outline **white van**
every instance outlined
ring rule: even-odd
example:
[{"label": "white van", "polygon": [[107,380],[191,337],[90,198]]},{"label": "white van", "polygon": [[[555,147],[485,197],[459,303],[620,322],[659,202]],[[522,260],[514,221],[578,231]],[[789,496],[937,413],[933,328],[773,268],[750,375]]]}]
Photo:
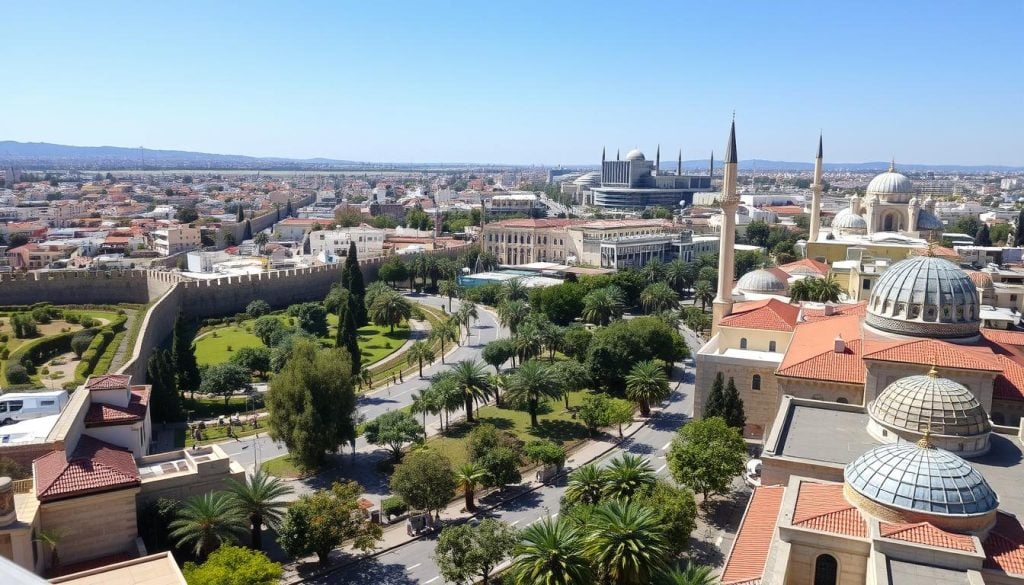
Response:
[{"label": "white van", "polygon": [[19,421],[31,419],[49,415],[59,414],[69,401],[69,395],[65,390],[53,391],[22,393],[8,393],[0,395],[0,425],[4,425]]}]

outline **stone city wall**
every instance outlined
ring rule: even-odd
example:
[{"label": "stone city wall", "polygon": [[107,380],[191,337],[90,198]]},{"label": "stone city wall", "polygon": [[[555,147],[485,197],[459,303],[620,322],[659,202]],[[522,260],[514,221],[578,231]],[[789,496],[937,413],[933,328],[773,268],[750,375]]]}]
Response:
[{"label": "stone city wall", "polygon": [[[226,234],[230,233],[233,237],[236,243],[241,243],[244,230],[244,221],[239,223],[228,223],[222,224],[217,244],[219,249],[227,246],[224,240]],[[272,209],[263,214],[250,219],[252,235],[273,225],[278,221],[276,209]],[[293,213],[301,208],[312,204],[315,200],[315,194],[310,194],[306,196],[292,200]],[[284,206],[280,212],[284,214]]]}]

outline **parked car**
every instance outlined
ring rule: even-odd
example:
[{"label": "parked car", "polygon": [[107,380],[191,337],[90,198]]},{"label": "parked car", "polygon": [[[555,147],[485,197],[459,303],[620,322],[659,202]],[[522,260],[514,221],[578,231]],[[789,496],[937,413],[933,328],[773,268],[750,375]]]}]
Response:
[{"label": "parked car", "polygon": [[69,401],[69,394],[63,390],[58,391],[11,393],[0,395],[0,424],[4,425],[49,415],[59,414]]}]

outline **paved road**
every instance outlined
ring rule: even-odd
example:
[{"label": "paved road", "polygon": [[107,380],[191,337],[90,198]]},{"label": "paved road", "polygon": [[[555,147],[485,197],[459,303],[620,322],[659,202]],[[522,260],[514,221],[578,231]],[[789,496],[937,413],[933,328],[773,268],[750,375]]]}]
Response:
[{"label": "paved road", "polygon": [[[388,411],[405,407],[411,403],[413,393],[427,387],[430,376],[461,360],[478,359],[484,345],[500,336],[508,336],[507,330],[501,328],[494,314],[479,307],[479,319],[474,321],[468,341],[454,350],[446,343],[446,351],[451,353],[445,357],[445,364],[441,363],[440,356],[433,364],[424,367],[424,378],[420,379],[415,373],[400,383],[376,390],[360,397],[358,404],[358,413],[368,421]],[[386,478],[376,471],[377,463],[389,456],[387,451],[366,443],[362,437],[356,441],[355,454],[350,450],[334,456],[331,469],[310,479],[294,482],[297,494],[326,487],[339,478],[358,481],[364,488],[367,496],[373,499],[388,495]],[[265,434],[258,436],[220,444],[226,453],[250,472],[254,471],[256,463],[286,454],[285,445],[276,443]],[[443,297],[409,294],[410,299],[435,307],[447,307],[448,299]],[[437,417],[427,416],[428,425],[437,421]],[[458,310],[459,300],[454,300],[453,309]]]}]

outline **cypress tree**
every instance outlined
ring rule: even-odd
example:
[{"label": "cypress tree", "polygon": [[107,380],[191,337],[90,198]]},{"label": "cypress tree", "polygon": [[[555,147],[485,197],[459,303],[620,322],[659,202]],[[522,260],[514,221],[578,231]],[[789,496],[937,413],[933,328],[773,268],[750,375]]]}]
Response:
[{"label": "cypress tree", "polygon": [[286,209],[285,213],[286,217],[291,217],[293,212],[291,201],[289,198],[286,205]]},{"label": "cypress tree", "polygon": [[245,222],[242,238],[243,241],[249,240],[253,238],[251,222],[247,219]]},{"label": "cypress tree", "polygon": [[738,429],[742,432],[745,426],[745,415],[743,402],[739,394],[735,384],[734,380],[731,376],[724,392],[724,412],[723,417],[729,426]]},{"label": "cypress tree", "polygon": [[363,303],[366,291],[364,279],[358,261],[356,245],[354,241],[350,243],[345,269],[347,273],[345,277],[347,281],[347,287],[352,295],[359,301],[354,316],[357,326],[364,326],[368,324],[368,317],[366,308]]},{"label": "cypress tree", "polygon": [[244,219],[244,212],[241,204],[239,204],[236,209],[236,223],[241,223]]},{"label": "cypress tree", "polygon": [[352,375],[358,375],[361,370],[361,356],[358,341],[358,330],[354,318],[351,303],[340,308],[338,314],[339,324],[335,341],[335,347],[346,347],[352,358]]},{"label": "cypress tree", "polygon": [[725,412],[724,379],[722,372],[718,372],[715,377],[704,411],[704,418],[720,417],[724,418]]},{"label": "cypress tree", "polygon": [[986,223],[982,223],[977,232],[975,238],[975,244],[979,246],[991,246],[992,244],[989,227]]},{"label": "cypress tree", "polygon": [[173,365],[171,361],[169,351],[156,349],[151,355],[147,363],[147,380],[151,387],[151,395],[150,402],[153,422],[158,421],[162,422],[180,420],[180,402],[175,386],[175,378]]},{"label": "cypress tree", "polygon": [[1021,246],[1024,242],[1024,209],[1022,209],[1019,214],[1015,225],[1014,246]]},{"label": "cypress tree", "polygon": [[182,392],[187,390],[193,393],[198,387],[201,381],[197,362],[194,353],[190,328],[180,311],[175,322],[172,344],[173,364],[176,375],[178,389]]}]

